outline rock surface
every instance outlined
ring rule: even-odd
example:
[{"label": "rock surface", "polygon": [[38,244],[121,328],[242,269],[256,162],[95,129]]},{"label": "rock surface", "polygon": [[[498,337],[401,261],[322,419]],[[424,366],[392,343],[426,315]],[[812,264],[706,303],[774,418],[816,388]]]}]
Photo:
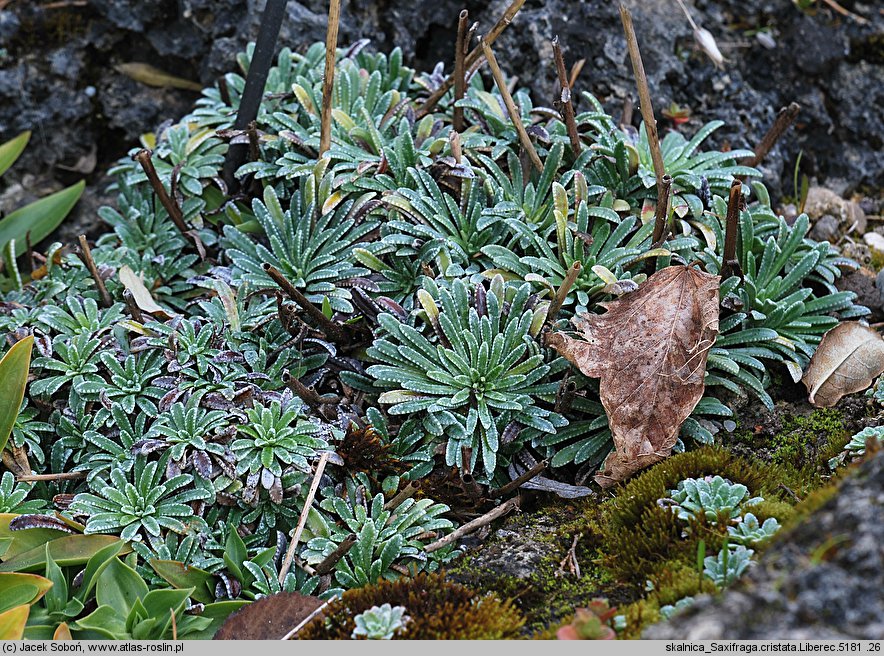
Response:
[{"label": "rock surface", "polygon": [[668,622],[651,627],[644,632],[644,638],[673,640],[726,639],[875,639],[884,635],[884,526],[884,452],[879,452],[857,468],[843,483],[838,493],[805,521],[777,538],[746,577],[718,598],[704,597]]},{"label": "rock surface", "polygon": [[[864,24],[823,8],[802,14],[791,2],[771,3],[760,0],[695,0],[687,2],[694,19],[713,34],[728,62],[719,70],[696,48],[689,23],[671,0],[630,0],[661,130],[674,127],[660,113],[672,102],[688,107],[693,115],[685,130],[692,131],[707,120],[722,119],[727,125],[714,136],[720,146],[751,147],[762,137],[779,108],[796,99],[803,106],[795,127],[772,151],[764,165],[774,199],[790,193],[797,154],[802,150],[801,171],[843,194],[858,189],[876,194],[884,183],[884,161],[879,157],[884,133],[884,53],[881,48],[884,18],[873,3],[843,0],[849,10],[870,20]],[[4,3],[0,15],[0,101],[0,135],[6,138],[29,128],[35,135],[21,162],[0,181],[0,187],[16,183],[27,172],[41,175],[37,188],[69,185],[83,175],[66,169],[96,150],[96,175],[136,144],[137,136],[185,113],[198,96],[191,91],[145,87],[114,69],[119,63],[144,62],[209,86],[235,66],[235,55],[256,35],[264,0],[87,0],[82,3]],[[534,89],[536,105],[552,105],[555,87],[550,38],[559,35],[568,66],[582,58],[587,61],[575,85],[575,100],[584,89],[594,93],[618,116],[625,98],[636,96],[616,3],[597,0],[529,0],[495,47],[504,68]],[[425,71],[441,60],[450,69],[458,13],[465,5],[484,32],[496,21],[511,0],[351,0],[343,5],[340,44],[368,37],[377,49],[403,48],[407,63]],[[300,51],[325,36],[327,0],[290,0],[279,43]],[[94,227],[94,215],[84,216],[81,207],[68,233]]]}]

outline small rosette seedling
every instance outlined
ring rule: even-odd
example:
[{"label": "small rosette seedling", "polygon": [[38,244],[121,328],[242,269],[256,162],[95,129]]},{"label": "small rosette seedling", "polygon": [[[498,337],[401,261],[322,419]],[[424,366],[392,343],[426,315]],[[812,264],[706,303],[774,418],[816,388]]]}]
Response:
[{"label": "small rosette seedling", "polygon": [[164,529],[180,533],[187,532],[188,524],[205,525],[204,521],[195,515],[189,502],[208,499],[208,494],[204,489],[192,486],[193,477],[185,473],[163,481],[169,452],[158,461],[149,461],[144,457],[137,457],[131,471],[127,473],[115,468],[110,469],[109,480],[95,478],[90,483],[91,492],[78,493],[70,505],[71,512],[87,516],[85,533],[116,533],[124,540],[162,539]]},{"label": "small rosette seedling", "polygon": [[353,639],[363,638],[373,640],[390,640],[398,633],[403,632],[410,618],[405,614],[406,610],[403,606],[392,607],[388,602],[380,606],[375,606],[355,616],[354,620],[356,627],[352,634]]}]

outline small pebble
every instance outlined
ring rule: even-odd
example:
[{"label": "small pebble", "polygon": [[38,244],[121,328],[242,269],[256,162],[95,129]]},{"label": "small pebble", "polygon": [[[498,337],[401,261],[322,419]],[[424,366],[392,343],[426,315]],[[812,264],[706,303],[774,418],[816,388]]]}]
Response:
[{"label": "small pebble", "polygon": [[884,236],[876,232],[869,232],[862,236],[866,244],[877,251],[884,252]]},{"label": "small pebble", "polygon": [[728,432],[732,432],[736,429],[737,425],[734,421],[730,420],[725,420],[723,423],[724,429]]}]

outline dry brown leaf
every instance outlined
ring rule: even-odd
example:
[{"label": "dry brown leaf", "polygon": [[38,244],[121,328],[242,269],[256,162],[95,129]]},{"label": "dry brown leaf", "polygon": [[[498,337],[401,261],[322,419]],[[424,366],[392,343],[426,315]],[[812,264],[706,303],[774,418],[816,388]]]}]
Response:
[{"label": "dry brown leaf", "polygon": [[571,319],[581,336],[578,340],[561,333],[551,333],[547,342],[588,376],[600,378],[600,397],[609,419],[615,446],[595,480],[603,487],[607,487],[668,456],[676,442],[679,428],[702,397],[707,356],[718,332],[719,277],[685,266],[670,266],[655,273],[634,292],[603,305],[608,310],[604,315],[585,314]]},{"label": "dry brown leaf", "polygon": [[858,322],[846,322],[838,325],[824,335],[806,370],[802,379],[809,393],[809,402],[818,407],[832,407],[842,396],[867,389],[878,375],[884,372],[884,341],[874,329]]},{"label": "dry brown leaf", "polygon": [[294,627],[323,605],[323,601],[319,598],[295,592],[281,592],[263,598],[244,607],[228,617],[214,636],[214,640],[280,640]]},{"label": "dry brown leaf", "polygon": [[166,320],[171,319],[174,315],[156,303],[149,290],[147,289],[142,280],[128,265],[123,265],[119,271],[119,280],[132,295],[132,297],[139,309],[150,314],[156,314]]}]

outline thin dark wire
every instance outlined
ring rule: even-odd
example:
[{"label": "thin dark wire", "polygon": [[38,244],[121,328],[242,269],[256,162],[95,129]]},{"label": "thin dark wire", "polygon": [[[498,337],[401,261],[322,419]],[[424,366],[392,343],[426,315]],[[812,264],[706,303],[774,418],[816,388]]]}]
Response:
[{"label": "thin dark wire", "polygon": [[[270,67],[272,63],[277,41],[288,0],[268,0],[262,16],[258,37],[247,75],[243,93],[233,130],[245,130],[257,117]],[[239,184],[235,177],[235,172],[244,162],[249,150],[249,144],[230,144],[223,167],[223,178],[228,188],[228,193],[234,193],[238,188]]]}]

